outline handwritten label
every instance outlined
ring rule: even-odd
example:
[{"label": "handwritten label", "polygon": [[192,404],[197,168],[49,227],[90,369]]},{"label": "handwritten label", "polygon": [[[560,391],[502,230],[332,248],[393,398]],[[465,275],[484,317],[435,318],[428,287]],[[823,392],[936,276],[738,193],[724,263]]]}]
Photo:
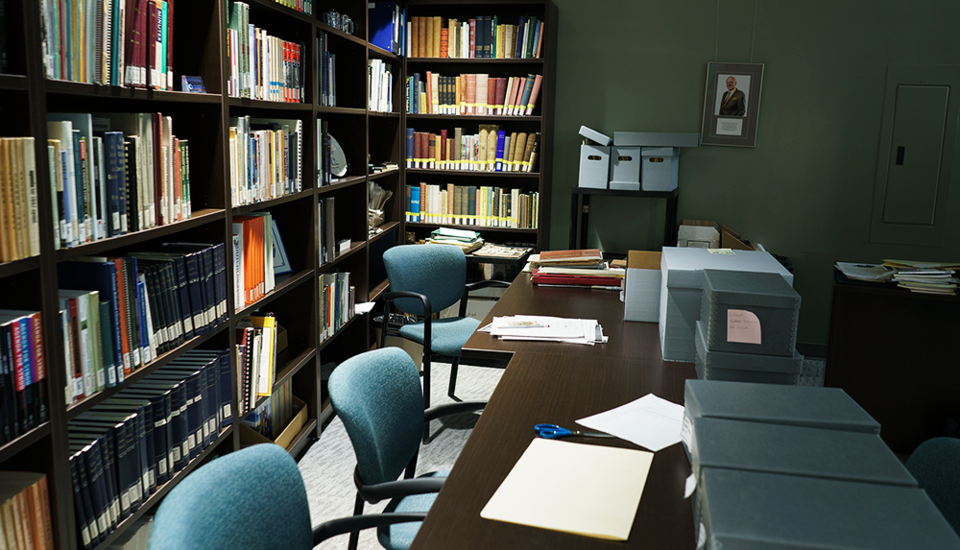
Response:
[{"label": "handwritten label", "polygon": [[686,479],[685,486],[684,499],[689,498],[693,493],[697,486],[697,478],[694,472]]},{"label": "handwritten label", "polygon": [[732,342],[752,344],[761,344],[761,326],[758,317],[753,313],[746,310],[730,309],[727,313],[727,341]]},{"label": "handwritten label", "polygon": [[728,248],[709,248],[707,249],[710,254],[725,255],[735,255],[735,253],[732,249]]}]

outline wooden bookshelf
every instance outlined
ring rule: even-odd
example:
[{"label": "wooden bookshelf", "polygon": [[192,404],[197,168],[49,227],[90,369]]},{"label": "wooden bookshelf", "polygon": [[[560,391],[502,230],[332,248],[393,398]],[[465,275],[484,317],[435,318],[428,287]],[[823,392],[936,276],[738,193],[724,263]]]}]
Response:
[{"label": "wooden bookshelf", "polygon": [[[29,0],[7,0],[9,74],[0,74],[0,102],[9,105],[0,134],[4,137],[35,137],[41,256],[0,264],[0,307],[42,311],[49,420],[0,447],[0,470],[27,469],[47,473],[56,549],[79,550],[67,439],[67,423],[191,350],[235,350],[237,322],[245,315],[272,313],[287,331],[287,347],[277,368],[276,384],[291,381],[293,393],[307,404],[307,421],[288,449],[296,457],[316,439],[333,414],[320,371],[321,364],[338,363],[376,346],[371,320],[383,310],[378,304],[371,313],[350,318],[333,334],[321,342],[320,285],[324,273],[349,272],[357,303],[379,299],[389,288],[382,262],[383,251],[404,241],[406,231],[421,237],[439,225],[404,222],[405,185],[422,181],[511,187],[540,192],[539,229],[477,228],[490,240],[524,241],[539,250],[548,229],[557,18],[557,8],[548,0],[498,3],[425,0],[402,2],[408,18],[414,15],[499,15],[514,24],[518,15],[535,15],[547,24],[541,59],[409,59],[368,43],[368,2],[345,0],[313,5],[313,14],[302,13],[269,0],[249,0],[250,22],[278,38],[303,45],[303,103],[284,103],[232,96],[229,92],[228,0],[197,0],[176,3],[171,90],[158,90],[47,79],[43,56],[40,3]],[[116,256],[173,241],[227,243],[227,320],[206,333],[188,340],[128,375],[123,383],[67,405],[62,392],[68,381],[58,315],[58,263],[94,256]],[[192,217],[178,222],[58,250],[54,242],[53,220],[56,197],[51,190],[47,149],[47,113],[122,113],[159,112],[173,117],[175,135],[190,142]],[[405,168],[405,127],[468,127],[482,122],[540,132],[539,172],[509,174],[414,170]],[[404,81],[408,73],[430,69],[448,73],[488,71],[494,75],[541,73],[544,80],[533,117],[414,115],[406,114]],[[232,206],[230,144],[232,120],[240,116],[302,121],[302,189],[256,204]],[[294,272],[278,278],[274,290],[252,304],[234,304],[232,229],[235,217],[254,212],[270,212],[276,221]],[[154,492],[134,515],[121,523],[95,550],[103,550],[141,516],[154,513],[163,496],[192,471],[213,457],[241,448],[237,414],[232,421],[201,454]],[[390,64],[393,75],[393,112],[369,111],[367,63],[374,58]],[[330,262],[319,262],[319,203],[329,198],[335,199],[335,238],[351,240],[351,247]],[[350,163],[349,173],[324,186],[318,176],[324,164],[318,132],[322,122],[337,139]],[[320,105],[318,34],[325,33],[336,62],[336,105]],[[371,236],[367,214],[371,182],[394,194],[385,204],[382,231]],[[356,30],[352,35],[324,23],[323,12],[332,8],[354,19]],[[201,76],[207,93],[181,92],[180,76]],[[367,163],[395,163],[400,169],[373,173]],[[239,398],[234,394],[231,408],[236,413]],[[238,366],[233,364],[234,392]]]}]

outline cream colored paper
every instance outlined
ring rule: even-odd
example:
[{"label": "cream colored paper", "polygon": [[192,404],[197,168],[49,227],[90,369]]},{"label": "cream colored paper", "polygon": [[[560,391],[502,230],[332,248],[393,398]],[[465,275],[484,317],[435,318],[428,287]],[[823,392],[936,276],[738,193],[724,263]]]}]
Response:
[{"label": "cream colored paper", "polygon": [[727,317],[727,341],[741,343],[754,344],[758,345],[762,343],[761,332],[761,324],[759,319],[756,314],[747,310],[733,309],[729,309]]},{"label": "cream colored paper", "polygon": [[654,454],[644,451],[543,439],[534,439],[480,514],[482,518],[613,540],[627,540],[632,526]]}]

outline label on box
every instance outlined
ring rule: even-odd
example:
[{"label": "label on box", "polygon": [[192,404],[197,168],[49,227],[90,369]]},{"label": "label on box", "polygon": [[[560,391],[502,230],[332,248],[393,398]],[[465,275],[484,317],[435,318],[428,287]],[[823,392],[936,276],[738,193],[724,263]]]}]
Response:
[{"label": "label on box", "polygon": [[723,255],[735,255],[735,253],[732,249],[728,248],[708,248],[708,252],[712,254]]},{"label": "label on box", "polygon": [[761,345],[761,326],[758,317],[753,313],[746,310],[730,309],[727,313],[727,342],[754,344]]}]

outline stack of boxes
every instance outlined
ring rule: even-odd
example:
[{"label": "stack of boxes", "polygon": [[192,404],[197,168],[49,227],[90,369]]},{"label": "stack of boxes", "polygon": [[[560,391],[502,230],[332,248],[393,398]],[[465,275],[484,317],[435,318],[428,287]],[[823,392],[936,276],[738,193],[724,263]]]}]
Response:
[{"label": "stack of boxes", "polygon": [[960,539],[906,469],[879,437],[879,425],[840,389],[690,380],[686,381],[683,442],[691,462],[696,489],[691,498],[698,545],[709,549],[812,548],[960,548]]},{"label": "stack of boxes", "polygon": [[682,147],[699,147],[700,134],[673,133],[615,132],[614,139],[582,125],[580,132],[586,142],[581,147],[579,187],[628,191],[672,191],[678,187],[679,156]]},{"label": "stack of boxes", "polygon": [[795,350],[800,301],[800,296],[781,276],[771,273],[725,271],[705,269],[703,273],[703,287],[700,318],[696,323],[696,368],[699,379],[798,385],[803,359]]}]

